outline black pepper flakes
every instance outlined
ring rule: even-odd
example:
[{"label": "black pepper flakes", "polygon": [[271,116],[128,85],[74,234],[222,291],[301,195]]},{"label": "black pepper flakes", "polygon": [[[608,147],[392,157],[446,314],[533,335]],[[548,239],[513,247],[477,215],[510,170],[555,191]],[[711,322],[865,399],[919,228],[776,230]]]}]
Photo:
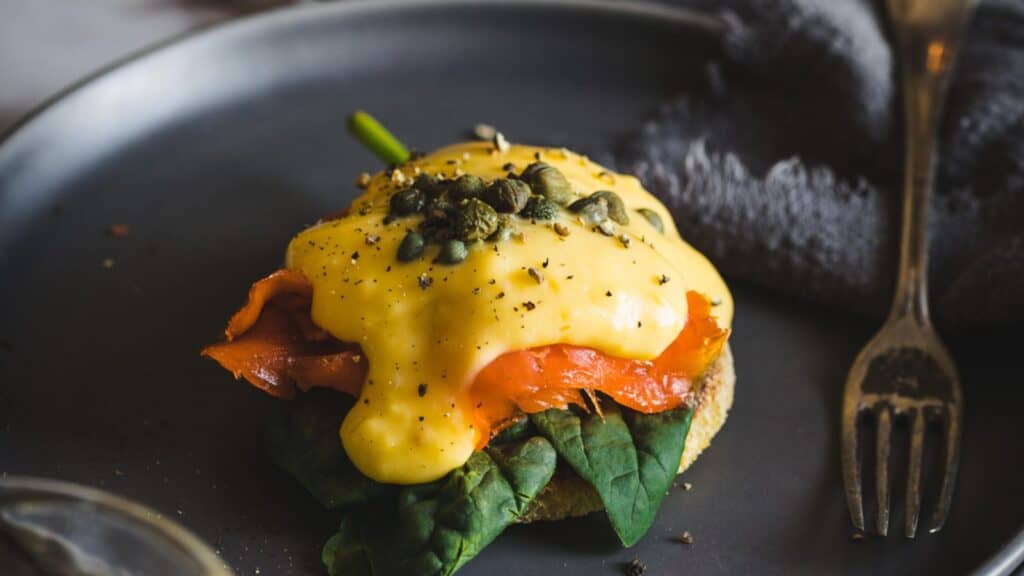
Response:
[{"label": "black pepper flakes", "polygon": [[501,299],[505,297],[505,292],[501,291],[503,292],[499,292],[496,296],[496,299]]},{"label": "black pepper flakes", "polygon": [[530,277],[539,284],[543,283],[545,279],[544,274],[539,270],[530,266],[527,271]]},{"label": "black pepper flakes", "polygon": [[433,283],[433,278],[429,276],[425,272],[418,277],[418,284],[421,289],[424,290],[428,289]]},{"label": "black pepper flakes", "polygon": [[527,311],[531,311],[535,309],[536,308],[536,304],[534,302],[530,301],[526,301],[522,303],[522,305]]},{"label": "black pepper flakes", "polygon": [[646,573],[646,565],[642,561],[637,558],[635,558],[625,565],[624,572],[625,576],[644,576]]},{"label": "black pepper flakes", "polygon": [[419,397],[423,397],[426,395],[427,391],[427,384],[425,383],[420,383],[417,388],[417,392]]},{"label": "black pepper flakes", "polygon": [[542,268],[546,268],[545,269],[549,266],[549,259],[547,258],[546,257],[542,263]]},{"label": "black pepper flakes", "polygon": [[609,290],[604,294],[608,297],[612,297],[613,295],[612,291]]},{"label": "black pepper flakes", "polygon": [[657,280],[659,285],[663,285],[668,283],[671,279],[666,275],[662,274]]}]

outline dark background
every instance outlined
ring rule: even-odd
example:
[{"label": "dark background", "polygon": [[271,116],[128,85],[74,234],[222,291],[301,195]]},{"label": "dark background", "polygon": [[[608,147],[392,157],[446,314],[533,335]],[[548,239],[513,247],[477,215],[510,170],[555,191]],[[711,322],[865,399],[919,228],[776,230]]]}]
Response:
[{"label": "dark background", "polygon": [[78,79],[138,50],[197,28],[252,12],[298,1],[293,0],[0,0],[0,133],[21,116]]}]

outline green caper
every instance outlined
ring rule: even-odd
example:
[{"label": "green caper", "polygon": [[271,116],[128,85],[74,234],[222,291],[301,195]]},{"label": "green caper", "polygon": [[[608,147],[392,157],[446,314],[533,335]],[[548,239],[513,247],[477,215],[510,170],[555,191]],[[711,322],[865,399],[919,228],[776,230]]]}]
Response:
[{"label": "green caper", "polygon": [[442,182],[437,176],[426,173],[421,173],[414,179],[413,186],[428,195],[435,195],[441,192],[444,186]]},{"label": "green caper", "polygon": [[496,210],[486,203],[476,198],[470,198],[460,203],[454,218],[454,232],[457,238],[467,242],[485,239],[495,232],[498,226],[499,218]]},{"label": "green caper", "polygon": [[664,234],[664,226],[661,218],[656,211],[646,208],[640,208],[636,211],[643,216],[651,225],[654,228],[660,233]]},{"label": "green caper", "polygon": [[571,186],[561,171],[545,162],[534,162],[525,168],[521,174],[521,178],[531,186],[533,192],[544,196],[559,205],[568,205],[574,197]]},{"label": "green caper", "polygon": [[532,195],[519,215],[519,216],[527,219],[543,221],[556,219],[559,209],[558,205],[551,200],[541,195]]},{"label": "green caper", "polygon": [[629,225],[629,217],[624,202],[615,192],[605,190],[592,193],[592,197],[602,198],[607,202],[608,208],[608,217],[618,224],[625,225]]},{"label": "green caper", "polygon": [[498,178],[483,193],[482,198],[498,212],[507,213],[517,213],[522,210],[530,196],[531,192],[529,185],[523,181],[504,178]]},{"label": "green caper", "polygon": [[395,193],[390,199],[389,205],[390,211],[390,215],[399,217],[404,216],[408,216],[419,212],[423,209],[426,202],[426,198],[422,191],[416,188],[405,188]]},{"label": "green caper", "polygon": [[466,174],[457,178],[454,182],[450,190],[450,194],[456,201],[474,197],[479,197],[483,192],[485,188],[485,183],[481,178],[475,175]]},{"label": "green caper", "polygon": [[462,241],[455,239],[451,239],[442,243],[439,257],[439,261],[444,264],[456,264],[466,259],[468,252],[466,245]]},{"label": "green caper", "polygon": [[450,218],[444,213],[438,213],[432,216],[429,216],[422,221],[419,228],[421,235],[429,242],[439,243],[447,240],[453,237],[452,222]]},{"label": "green caper", "polygon": [[452,198],[448,192],[443,191],[435,195],[426,203],[425,212],[428,217],[442,218],[453,213],[457,207],[457,202]]},{"label": "green caper", "polygon": [[601,224],[608,219],[608,208],[607,199],[592,195],[580,199],[570,204],[569,210],[580,215],[586,224],[594,226]]},{"label": "green caper", "polygon": [[409,231],[403,239],[399,246],[397,257],[399,261],[406,262],[410,262],[421,257],[424,250],[424,239],[422,235],[415,231]]},{"label": "green caper", "polygon": [[488,239],[488,241],[496,242],[500,242],[509,240],[513,234],[518,231],[518,227],[510,216],[505,214],[500,214],[497,228],[495,231]]}]

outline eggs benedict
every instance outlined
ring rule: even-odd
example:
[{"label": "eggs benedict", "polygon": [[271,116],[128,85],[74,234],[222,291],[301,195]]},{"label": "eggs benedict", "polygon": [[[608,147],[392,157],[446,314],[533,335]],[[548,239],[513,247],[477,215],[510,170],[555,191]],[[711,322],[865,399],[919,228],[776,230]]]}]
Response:
[{"label": "eggs benedict", "polygon": [[[346,513],[342,528],[325,549],[324,560],[332,574],[348,574],[354,541],[369,566],[396,561],[369,543],[395,535],[374,532],[366,508],[380,502],[415,534],[440,524],[443,510],[475,502],[460,513],[458,550],[435,532],[394,571],[409,574],[421,561],[450,574],[510,523],[559,518],[604,508],[624,544],[631,545],[645,533],[672,479],[695,459],[723,424],[733,396],[734,375],[727,341],[733,313],[731,293],[711,263],[681,239],[666,208],[632,176],[617,174],[570,150],[510,145],[503,141],[456,144],[359,179],[364,192],[344,211],[299,233],[287,246],[284,268],[253,284],[247,304],[229,320],[225,339],[202,353],[270,395],[302,402],[305,416],[291,418],[294,431],[278,444],[288,468],[323,502]],[[324,489],[323,477],[336,474],[387,496],[336,497],[341,480]],[[427,524],[418,503],[425,490],[437,515]],[[326,409],[326,395],[349,398],[334,412]],[[308,458],[295,456],[314,442],[327,448]],[[490,516],[481,501],[495,503]],[[330,460],[346,462],[341,473]]]}]

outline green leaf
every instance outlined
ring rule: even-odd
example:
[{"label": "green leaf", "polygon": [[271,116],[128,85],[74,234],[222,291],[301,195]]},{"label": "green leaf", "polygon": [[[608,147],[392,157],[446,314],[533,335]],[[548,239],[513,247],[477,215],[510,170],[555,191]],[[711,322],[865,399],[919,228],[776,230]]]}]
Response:
[{"label": "green leaf", "polygon": [[323,551],[323,560],[331,576],[363,576],[367,574],[398,574],[411,576],[450,575],[475,556],[523,513],[554,473],[557,457],[550,443],[540,436],[519,443],[474,453],[465,465],[437,482],[403,488],[391,502],[377,501],[371,505],[347,516],[337,534],[329,540]]},{"label": "green leaf", "polygon": [[693,412],[688,409],[678,409],[650,415],[640,413],[605,402],[603,417],[594,413],[582,414],[567,410],[550,410],[532,415],[531,419],[541,434],[550,440],[558,454],[582,478],[594,487],[601,498],[612,526],[625,546],[632,546],[645,534],[652,524],[662,501],[676,475]]},{"label": "green leaf", "polygon": [[322,561],[327,569],[329,576],[371,576],[375,574],[370,558],[370,552],[365,543],[362,529],[366,520],[363,514],[356,513],[344,516],[338,531],[325,544],[322,551]]},{"label": "green leaf", "polygon": [[451,574],[475,556],[521,514],[554,474],[557,458],[554,450],[548,441],[537,436],[517,445],[474,453],[463,467],[453,472],[437,486],[406,489],[399,498],[397,533],[408,548],[410,556],[403,564],[401,574]]},{"label": "green leaf", "polygon": [[267,431],[267,443],[272,459],[295,478],[327,509],[340,510],[363,504],[389,490],[387,486],[377,483],[361,474],[347,457],[341,444],[338,432],[342,421],[354,402],[350,396],[333,391],[316,389],[299,395],[291,402],[282,402],[282,411]]},{"label": "green leaf", "polygon": [[507,428],[503,430],[496,436],[492,437],[488,445],[493,446],[506,444],[520,441],[536,435],[536,430],[529,418],[524,417],[519,420]]}]

